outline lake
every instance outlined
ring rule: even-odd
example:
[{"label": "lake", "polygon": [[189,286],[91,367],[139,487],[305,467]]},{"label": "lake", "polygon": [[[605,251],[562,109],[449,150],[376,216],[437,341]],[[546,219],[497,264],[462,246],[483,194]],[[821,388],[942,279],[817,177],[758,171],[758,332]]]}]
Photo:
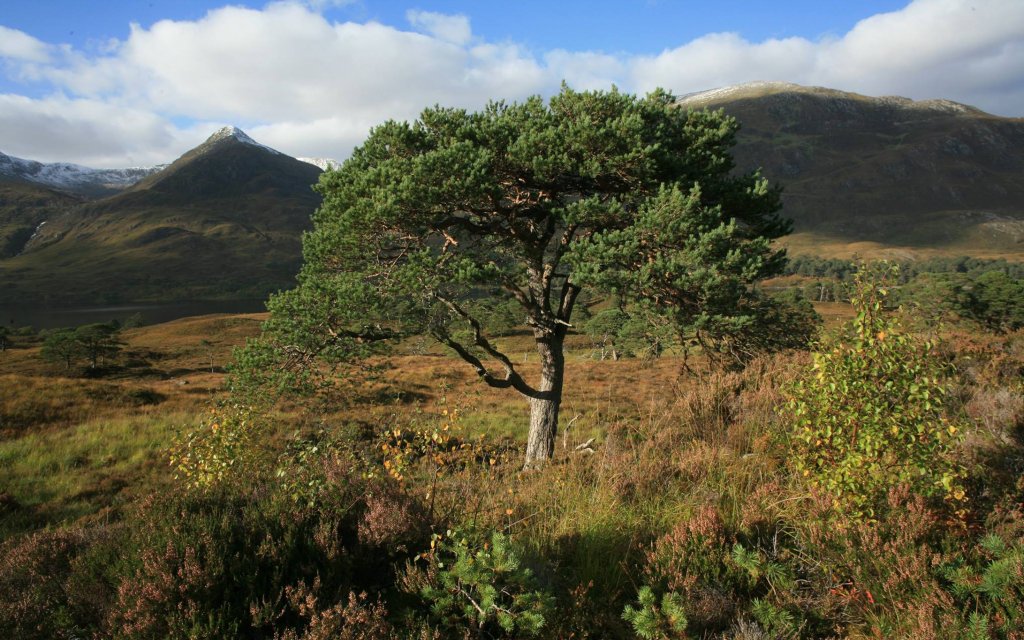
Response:
[{"label": "lake", "polygon": [[136,314],[141,315],[143,325],[156,324],[185,317],[223,313],[252,313],[265,311],[265,300],[235,300],[231,301],[197,301],[160,304],[128,304],[72,308],[6,305],[0,306],[0,325],[15,327],[31,326],[37,329],[50,329],[117,320],[121,322]]}]

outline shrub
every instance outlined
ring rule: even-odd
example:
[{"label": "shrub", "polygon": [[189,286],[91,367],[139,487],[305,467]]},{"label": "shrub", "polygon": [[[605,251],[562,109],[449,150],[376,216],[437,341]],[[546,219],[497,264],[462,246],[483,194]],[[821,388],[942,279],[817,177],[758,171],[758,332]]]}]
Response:
[{"label": "shrub", "polygon": [[681,596],[673,592],[663,593],[659,603],[657,597],[650,587],[642,586],[638,593],[638,608],[627,604],[622,615],[623,619],[630,623],[638,636],[649,640],[665,638],[685,638],[685,631],[688,623],[685,614]]},{"label": "shrub", "polygon": [[289,608],[308,620],[304,633],[290,628],[281,634],[275,634],[275,640],[390,640],[398,638],[392,626],[387,620],[387,610],[380,601],[370,602],[365,591],[357,596],[354,592],[350,592],[344,604],[340,602],[321,611],[319,589],[320,583],[318,578],[310,589],[302,582],[296,587],[288,587],[285,591]]},{"label": "shrub", "polygon": [[948,418],[946,409],[949,387],[942,381],[947,372],[933,342],[922,341],[904,332],[897,316],[887,314],[884,305],[888,290],[875,272],[867,268],[856,275],[853,302],[857,313],[849,339],[823,345],[815,355],[812,368],[788,390],[788,399],[781,412],[793,423],[793,449],[797,471],[833,497],[837,506],[848,514],[869,519],[874,518],[890,487],[904,483],[923,496],[944,498],[951,506],[958,507],[966,497],[962,486],[963,472],[951,456],[961,437],[963,423]]},{"label": "shrub", "polygon": [[429,559],[428,581],[420,590],[420,595],[429,605],[432,618],[451,629],[476,628],[482,637],[536,637],[545,626],[552,611],[553,599],[540,588],[531,570],[523,565],[519,551],[508,536],[498,532],[485,536],[472,531],[449,531],[446,536],[435,535]]},{"label": "shrub", "polygon": [[[390,576],[387,553],[358,543],[358,524],[364,487],[337,485],[331,499],[322,499],[314,510],[267,485],[256,485],[249,490],[237,491],[228,486],[202,493],[191,492],[159,499],[132,516],[136,527],[124,544],[132,563],[123,570],[117,592],[117,600],[105,622],[111,636],[125,638],[266,637],[292,629],[298,638],[328,623],[328,619],[348,616],[343,601],[351,591],[359,592],[386,584]],[[297,606],[300,592],[320,601],[314,612]]]},{"label": "shrub", "polygon": [[697,632],[720,630],[728,623],[737,607],[737,597],[748,592],[753,585],[746,571],[731,562],[730,537],[717,510],[713,507],[706,506],[701,508],[690,517],[681,521],[670,531],[656,540],[646,554],[646,562],[644,570],[645,582],[661,593],[679,593],[690,628]]},{"label": "shrub", "polygon": [[81,530],[63,530],[55,532],[40,532],[16,542],[11,541],[0,548],[0,628],[6,629],[10,636],[29,639],[65,637],[77,631],[73,607],[64,579],[75,556],[86,543],[86,536]]},{"label": "shrub", "polygon": [[969,609],[973,609],[969,621],[969,628],[978,635],[968,637],[992,637],[987,633],[983,635],[974,630],[997,631],[1002,635],[1024,627],[1024,545],[1017,541],[1011,545],[995,534],[990,534],[981,540],[976,549],[979,557],[974,563],[962,563],[950,564],[945,567],[945,577],[951,584],[950,590],[957,599],[968,604]]},{"label": "shrub", "polygon": [[253,437],[256,427],[254,415],[248,407],[234,405],[211,408],[209,417],[197,428],[185,432],[173,445],[169,461],[175,472],[175,477],[191,489],[200,490],[211,489],[229,478],[239,476],[253,457]]}]

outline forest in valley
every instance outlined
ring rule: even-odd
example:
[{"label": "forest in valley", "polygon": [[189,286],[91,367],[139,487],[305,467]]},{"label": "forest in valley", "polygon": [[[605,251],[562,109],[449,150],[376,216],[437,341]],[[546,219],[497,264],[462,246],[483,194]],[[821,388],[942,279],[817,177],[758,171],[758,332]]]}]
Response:
[{"label": "forest in valley", "polygon": [[323,200],[303,241],[303,265],[294,287],[270,296],[266,313],[205,316],[146,326],[138,319],[60,329],[0,327],[0,627],[16,638],[265,638],[269,639],[616,638],[672,639],[885,638],[1023,639],[1024,631],[1024,271],[1019,261],[941,255],[897,263],[785,254],[779,243],[791,230],[778,187],[757,174],[737,171],[731,155],[738,123],[720,111],[683,110],[663,91],[644,96],[564,89],[555,98],[492,104],[480,112],[434,107],[415,121],[381,124],[341,167],[323,173],[316,188]]}]

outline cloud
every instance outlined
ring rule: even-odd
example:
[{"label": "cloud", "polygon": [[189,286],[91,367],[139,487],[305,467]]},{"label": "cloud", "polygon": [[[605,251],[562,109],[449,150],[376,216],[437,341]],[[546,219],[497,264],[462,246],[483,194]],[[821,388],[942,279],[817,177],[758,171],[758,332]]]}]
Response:
[{"label": "cloud", "polygon": [[478,109],[490,99],[518,100],[532,94],[554,94],[563,78],[576,88],[607,88],[613,83],[627,91],[644,92],[659,86],[680,94],[746,81],[777,80],[832,87],[874,95],[897,94],[916,98],[947,97],[1005,115],[1024,115],[1024,1],[915,0],[901,10],[865,18],[846,33],[814,40],[797,37],[749,41],[736,33],[712,33],[655,54],[640,55],[597,51],[531,51],[513,42],[492,42],[474,35],[468,17],[413,10],[405,14],[412,30],[374,22],[330,21],[322,11],[339,0],[295,0],[269,3],[262,10],[228,5],[193,21],[161,21],[147,27],[133,25],[127,38],[88,52],[42,41],[22,32],[0,26],[0,54],[9,80],[32,84],[37,100],[11,94],[0,99],[0,144],[5,152],[40,159],[54,158],[110,165],[169,160],[204,138],[202,127],[235,123],[266,144],[295,155],[344,157],[373,126],[389,118],[410,119],[432,103]]},{"label": "cloud", "polygon": [[43,42],[21,31],[0,25],[0,58],[5,58],[15,61],[43,63],[50,61],[50,46]]},{"label": "cloud", "polygon": [[[106,54],[90,56],[78,51],[65,51],[58,64],[21,66],[20,76],[48,83],[75,98],[34,101],[0,114],[0,131],[28,131],[45,125],[67,141],[62,159],[85,163],[109,159],[118,143],[126,152],[135,145],[127,140],[153,140],[126,125],[118,136],[118,109],[134,117],[145,114],[170,129],[172,119],[238,124],[267,144],[297,155],[344,156],[363,139],[371,127],[389,118],[414,118],[424,107],[436,103],[477,109],[491,98],[522,98],[558,85],[532,57],[513,44],[470,44],[466,18],[417,13],[416,21],[444,37],[402,30],[378,23],[331,22],[301,2],[277,2],[259,10],[230,6],[211,11],[198,21],[160,21],[147,28],[133,24],[128,38],[107,48]],[[48,160],[53,149],[49,140],[30,145],[31,135],[2,137],[3,151]],[[32,114],[34,107],[51,116],[63,108],[67,116],[62,122],[42,120]],[[109,144],[98,141],[98,130],[124,142]],[[192,139],[185,134],[173,136],[178,144]],[[101,114],[96,105],[108,106]]]},{"label": "cloud", "polygon": [[58,96],[42,99],[33,99],[13,94],[0,94],[0,138],[3,142],[3,151],[11,155],[42,161],[69,161],[96,167],[148,166],[170,161],[184,150],[201,142],[209,133],[211,125],[206,123],[184,128],[175,127],[157,114],[91,99],[74,99]]},{"label": "cloud", "polygon": [[606,89],[626,78],[626,63],[619,57],[599,52],[574,52],[558,49],[544,54],[545,67],[554,71],[559,78],[570,79],[573,87],[578,90],[589,90]]},{"label": "cloud", "polygon": [[471,37],[470,21],[467,17],[460,15],[451,15],[415,10],[408,10],[406,14],[407,19],[411,25],[442,41],[458,45],[464,45],[468,43]]},{"label": "cloud", "polygon": [[989,0],[983,3],[960,0],[917,0],[901,10],[875,15],[861,21],[845,35],[813,41],[802,38],[772,39],[754,43],[734,34],[711,34],[655,56],[639,56],[632,61],[633,88],[643,91],[660,85],[684,93],[751,80],[782,80],[803,84],[819,85],[876,95],[898,94],[918,98],[942,97],[963,101],[1003,114],[1024,115],[1024,50],[1024,3],[1014,0]]},{"label": "cloud", "polygon": [[517,95],[542,88],[535,62],[511,45],[460,46],[442,38],[398,29],[378,23],[333,23],[298,3],[275,3],[260,11],[236,6],[213,10],[198,21],[160,21],[147,29],[133,24],[130,36],[110,56],[94,59],[81,58],[47,72],[47,79],[76,94],[96,98],[114,94],[157,111],[207,118],[266,122],[301,119],[318,119],[341,114],[357,120],[415,116],[424,106],[437,102],[477,107],[490,96],[505,96],[509,85]]},{"label": "cloud", "polygon": [[332,116],[313,120],[299,121],[286,121],[252,127],[247,131],[250,135],[264,144],[296,157],[309,157],[344,158],[365,139],[367,132],[379,122],[373,119],[357,120],[342,116]]},{"label": "cloud", "polygon": [[814,67],[815,44],[801,38],[773,39],[758,43],[750,43],[734,33],[720,33],[704,36],[678,48],[664,52],[656,56],[639,56],[630,61],[630,75],[633,88],[639,91],[648,91],[658,87],[664,87],[681,94],[732,84],[760,80],[784,79],[799,83],[805,78]]}]

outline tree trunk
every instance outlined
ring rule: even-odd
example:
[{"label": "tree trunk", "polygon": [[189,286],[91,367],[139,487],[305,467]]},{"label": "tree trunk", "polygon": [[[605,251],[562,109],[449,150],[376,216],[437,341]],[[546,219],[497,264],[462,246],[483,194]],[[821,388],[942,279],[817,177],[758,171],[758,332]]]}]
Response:
[{"label": "tree trunk", "polygon": [[536,338],[541,364],[541,378],[537,389],[539,393],[534,397],[529,397],[530,409],[530,424],[524,469],[539,468],[553,456],[557,431],[564,376],[563,335],[538,332]]}]

